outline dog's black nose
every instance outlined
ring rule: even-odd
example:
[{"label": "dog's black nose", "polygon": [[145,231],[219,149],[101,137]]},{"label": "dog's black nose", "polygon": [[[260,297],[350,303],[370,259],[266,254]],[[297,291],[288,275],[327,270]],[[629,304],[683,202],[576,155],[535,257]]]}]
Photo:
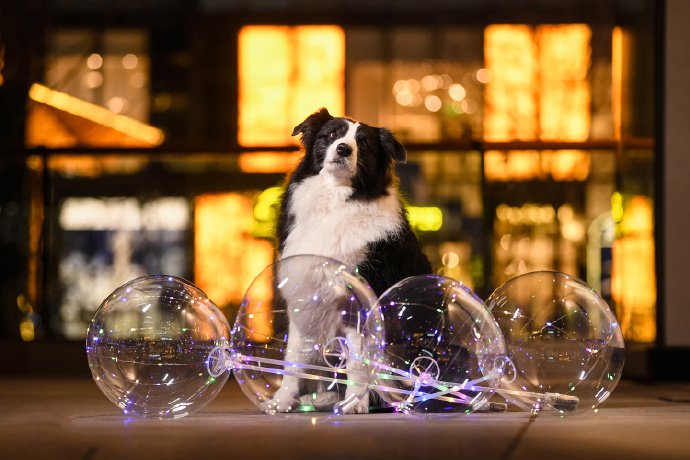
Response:
[{"label": "dog's black nose", "polygon": [[336,152],[342,157],[346,157],[350,156],[352,152],[352,149],[348,144],[342,143],[336,147]]}]

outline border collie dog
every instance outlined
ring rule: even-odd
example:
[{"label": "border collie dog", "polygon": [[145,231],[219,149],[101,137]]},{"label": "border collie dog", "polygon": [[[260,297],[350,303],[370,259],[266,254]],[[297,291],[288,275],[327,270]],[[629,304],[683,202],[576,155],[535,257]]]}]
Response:
[{"label": "border collie dog", "polygon": [[387,129],[374,127],[346,118],[332,117],[324,107],[294,128],[292,135],[300,134],[305,155],[289,179],[287,189],[282,200],[277,230],[280,258],[301,254],[313,254],[327,256],[359,269],[359,273],[368,281],[376,294],[380,295],[392,285],[409,276],[432,273],[430,263],[423,253],[406,217],[397,188],[394,162],[406,162],[406,151]]},{"label": "border collie dog", "polygon": [[[409,276],[431,273],[431,267],[412,230],[401,202],[394,166],[395,162],[406,162],[406,151],[387,129],[369,126],[348,118],[331,116],[323,107],[294,128],[292,135],[300,134],[304,155],[296,169],[290,176],[282,200],[277,229],[280,259],[301,254],[313,254],[329,257],[354,268],[365,278],[378,296],[394,284]],[[302,311],[301,315],[316,315],[320,318],[331,318],[335,324],[324,324],[324,331],[303,330],[300,319],[289,317],[288,354],[285,360],[294,362],[315,361],[315,359],[299,352],[307,338],[326,340],[338,330],[338,315]],[[288,411],[297,405],[300,392],[298,379],[285,375],[280,388],[266,406],[269,411]],[[343,408],[343,412],[368,412],[368,397],[351,406]],[[345,330],[349,340],[354,340]]]}]

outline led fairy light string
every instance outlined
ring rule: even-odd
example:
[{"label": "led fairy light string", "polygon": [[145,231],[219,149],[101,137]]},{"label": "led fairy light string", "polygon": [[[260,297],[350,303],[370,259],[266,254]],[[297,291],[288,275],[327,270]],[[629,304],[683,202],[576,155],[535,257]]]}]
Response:
[{"label": "led fairy light string", "polygon": [[[538,401],[554,402],[560,400],[564,403],[577,404],[577,398],[559,393],[541,393],[528,391],[504,390],[478,385],[483,382],[489,381],[500,376],[501,372],[494,370],[491,374],[479,379],[458,383],[431,380],[415,383],[415,390],[407,390],[381,385],[370,385],[370,389],[409,395],[408,403],[431,399],[442,399],[448,402],[458,402],[453,398],[442,398],[446,395],[450,394],[462,400],[471,399],[466,395],[458,392],[462,390],[467,390],[475,392],[496,392],[500,394],[533,398]],[[281,375],[288,375],[311,380],[320,380],[348,385],[352,385],[354,381],[350,378],[346,379],[333,377],[329,377],[291,370],[292,368],[337,373],[346,373],[345,369],[337,370],[324,366],[308,365],[264,358],[240,356],[237,361],[231,360],[229,366],[222,371],[237,369],[245,369]],[[383,365],[380,366],[387,371],[395,372],[399,376],[392,376],[388,374],[379,374],[378,377],[387,380],[415,380],[414,376],[408,372]],[[271,368],[246,363],[251,362],[284,366],[283,368]],[[418,391],[422,387],[432,387],[440,391],[433,393]]]},{"label": "led fairy light string", "polygon": [[[474,398],[460,392],[464,390],[475,392],[489,392],[535,399],[535,401],[548,402],[562,401],[562,404],[577,405],[577,398],[556,393],[540,393],[536,392],[498,389],[494,386],[479,386],[484,382],[491,382],[501,378],[504,373],[502,369],[493,369],[484,377],[460,383],[441,381],[429,375],[421,375],[388,366],[382,363],[364,363],[386,372],[375,375],[383,380],[415,381],[414,390],[407,390],[383,385],[373,384],[369,385],[370,389],[382,392],[389,392],[403,394],[409,396],[400,407],[403,409],[410,404],[431,399],[436,399],[454,403],[466,403]],[[216,378],[225,372],[239,369],[250,370],[283,376],[288,375],[303,379],[348,385],[355,384],[356,378],[366,376],[366,372],[347,372],[345,368],[290,362],[282,360],[237,354],[228,348],[216,347],[209,355],[207,362],[208,374]],[[333,377],[310,373],[306,371],[317,371],[323,373],[334,373]],[[419,391],[423,387],[431,387],[439,391],[433,392]],[[347,374],[347,378],[337,377],[342,374]],[[499,357],[500,360],[509,361],[506,357]],[[531,410],[521,404],[522,409]],[[267,365],[280,367],[267,367],[261,365]]]}]

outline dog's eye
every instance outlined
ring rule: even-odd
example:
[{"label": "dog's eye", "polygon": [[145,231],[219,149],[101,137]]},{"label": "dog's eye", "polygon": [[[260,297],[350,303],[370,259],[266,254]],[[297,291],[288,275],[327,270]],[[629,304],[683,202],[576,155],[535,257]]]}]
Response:
[{"label": "dog's eye", "polygon": [[336,139],[338,136],[338,132],[334,130],[335,131],[331,131],[328,136],[329,136],[330,139]]},{"label": "dog's eye", "polygon": [[364,139],[364,138],[360,140],[360,142],[361,146],[365,148],[369,146],[367,139]]}]

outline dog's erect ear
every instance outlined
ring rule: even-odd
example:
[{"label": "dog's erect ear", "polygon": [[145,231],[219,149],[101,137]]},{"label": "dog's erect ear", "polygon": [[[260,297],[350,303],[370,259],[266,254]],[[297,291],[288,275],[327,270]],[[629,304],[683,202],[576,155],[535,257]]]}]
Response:
[{"label": "dog's erect ear", "polygon": [[394,161],[404,163],[406,162],[407,153],[404,147],[398,142],[390,131],[384,128],[379,128],[379,138],[381,147],[385,153],[389,155]]},{"label": "dog's erect ear", "polygon": [[333,118],[329,113],[326,108],[322,108],[308,117],[293,129],[292,136],[302,133],[301,141],[306,150],[310,149],[315,139],[316,135],[324,124]]},{"label": "dog's erect ear", "polygon": [[319,129],[325,123],[329,120],[333,118],[329,113],[325,107],[324,107],[309,116],[301,123],[294,127],[292,134],[294,136],[301,133],[303,134],[310,130]]}]

